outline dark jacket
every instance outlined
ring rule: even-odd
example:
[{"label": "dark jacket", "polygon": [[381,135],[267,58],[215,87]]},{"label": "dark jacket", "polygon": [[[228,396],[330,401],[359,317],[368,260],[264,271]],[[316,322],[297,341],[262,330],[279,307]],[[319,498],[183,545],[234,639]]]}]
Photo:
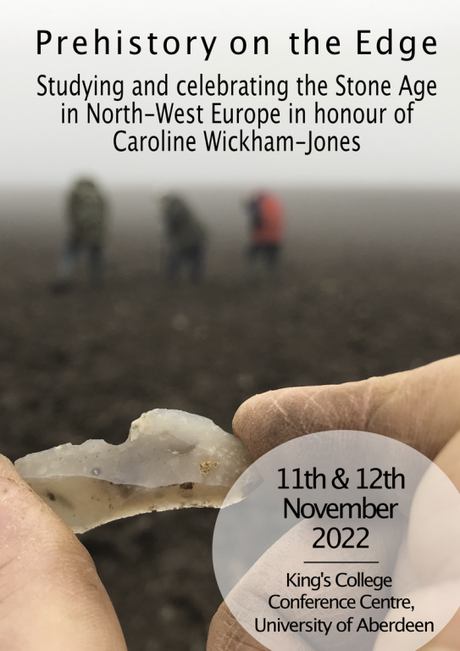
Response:
[{"label": "dark jacket", "polygon": [[74,187],[69,195],[68,206],[68,215],[70,227],[70,236],[73,241],[88,245],[101,245],[104,239],[106,228],[106,207],[105,202],[100,192],[94,183],[89,180],[80,180]]},{"label": "dark jacket", "polygon": [[163,206],[163,217],[167,236],[170,246],[174,249],[180,252],[204,246],[206,239],[205,231],[185,202],[180,198],[176,196],[169,196],[164,199]]}]

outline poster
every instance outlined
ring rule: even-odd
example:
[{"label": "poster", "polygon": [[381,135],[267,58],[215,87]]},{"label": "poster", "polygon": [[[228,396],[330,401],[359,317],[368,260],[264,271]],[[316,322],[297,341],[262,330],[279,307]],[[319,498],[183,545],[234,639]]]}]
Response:
[{"label": "poster", "polygon": [[[458,7],[452,0],[388,2],[219,1],[112,1],[4,0],[1,10],[1,224],[1,392],[2,452],[12,460],[42,449],[92,438],[120,444],[138,415],[155,408],[179,409],[209,417],[229,432],[238,406],[255,394],[287,387],[334,385],[413,369],[459,353],[458,254],[459,170]],[[106,525],[81,536],[113,601],[130,650],[203,650],[211,618],[221,599],[211,562],[215,510],[155,513]],[[94,184],[103,199],[107,229],[99,242],[76,246],[68,224],[70,193],[81,178]],[[203,235],[199,254],[174,258],[164,216],[165,198],[178,197],[199,222]],[[283,236],[260,260],[250,234],[256,197],[274,196],[283,210]],[[432,459],[460,426],[457,413],[450,413],[425,434],[422,416],[411,421],[399,438]],[[348,420],[312,417],[315,428],[367,430],[365,417]],[[432,381],[455,401],[456,364]],[[424,409],[439,394],[424,387]],[[327,399],[320,411],[335,409]]]}]

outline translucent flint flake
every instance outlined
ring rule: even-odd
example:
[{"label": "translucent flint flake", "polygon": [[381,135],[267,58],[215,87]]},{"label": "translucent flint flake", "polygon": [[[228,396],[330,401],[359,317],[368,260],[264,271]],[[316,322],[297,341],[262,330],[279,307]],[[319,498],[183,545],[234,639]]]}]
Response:
[{"label": "translucent flint flake", "polygon": [[229,490],[237,479],[251,463],[249,453],[239,440],[223,431],[209,419],[181,411],[157,409],[144,414],[132,423],[127,441],[120,445],[111,445],[102,440],[89,440],[80,445],[66,444],[19,459],[14,463],[19,473],[50,507],[78,534],[110,521],[144,512],[193,507],[220,507]]}]

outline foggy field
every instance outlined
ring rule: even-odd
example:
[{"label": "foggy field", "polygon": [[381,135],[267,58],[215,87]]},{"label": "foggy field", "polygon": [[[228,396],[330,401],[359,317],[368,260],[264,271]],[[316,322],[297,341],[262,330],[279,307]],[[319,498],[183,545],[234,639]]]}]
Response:
[{"label": "foggy field", "polygon": [[[108,244],[106,281],[102,289],[88,286],[83,268],[74,291],[57,295],[49,290],[65,235],[62,192],[4,190],[0,216],[0,414],[1,452],[12,459],[65,442],[81,443],[88,438],[102,438],[117,444],[126,438],[130,422],[144,411],[157,407],[182,409],[207,416],[228,431],[237,406],[254,393],[291,385],[340,383],[415,367],[460,352],[460,195],[455,192],[280,190],[287,216],[288,228],[279,281],[248,283],[244,275],[243,252],[246,241],[246,217],[241,205],[245,193],[234,190],[183,191],[209,229],[209,251],[206,283],[194,288],[186,282],[168,288],[161,274],[162,236],[152,191],[141,188],[108,193],[112,209],[112,225]],[[107,525],[81,537],[94,559],[121,620],[130,651],[201,651],[204,647],[207,627],[220,598],[213,576],[210,549],[215,512],[189,510],[148,515]]]}]

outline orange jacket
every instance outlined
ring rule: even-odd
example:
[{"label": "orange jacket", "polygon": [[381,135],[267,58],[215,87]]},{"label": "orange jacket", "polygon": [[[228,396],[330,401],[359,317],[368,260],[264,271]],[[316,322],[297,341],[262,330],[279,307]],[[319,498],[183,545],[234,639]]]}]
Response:
[{"label": "orange jacket", "polygon": [[257,218],[256,223],[251,233],[251,240],[253,244],[262,245],[276,245],[280,244],[283,234],[283,216],[281,204],[275,196],[268,194],[262,194],[258,197],[257,204]]}]

